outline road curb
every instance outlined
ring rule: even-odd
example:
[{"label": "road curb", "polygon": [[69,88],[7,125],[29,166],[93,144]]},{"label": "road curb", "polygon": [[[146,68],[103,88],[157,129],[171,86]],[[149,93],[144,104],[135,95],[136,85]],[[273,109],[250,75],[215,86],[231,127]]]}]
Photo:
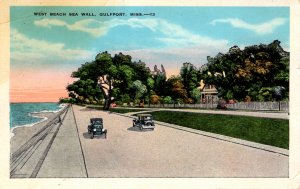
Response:
[{"label": "road curb", "polygon": [[[208,132],[203,131],[190,128],[167,123],[158,121],[155,121],[155,123],[164,126],[169,127],[180,130],[192,133],[197,134],[208,137],[213,138],[220,140],[237,144],[249,147],[266,151],[279,154],[286,156],[289,156],[289,150],[288,150],[281,148],[272,146],[244,140],[227,136],[222,135]],[[111,113],[122,116],[131,118],[135,118],[135,116],[134,116],[123,114],[112,112]]]}]

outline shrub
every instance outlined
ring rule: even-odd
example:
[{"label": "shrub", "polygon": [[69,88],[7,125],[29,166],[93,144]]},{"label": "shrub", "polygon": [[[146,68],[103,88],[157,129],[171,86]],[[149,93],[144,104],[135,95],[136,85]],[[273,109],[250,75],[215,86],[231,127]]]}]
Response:
[{"label": "shrub", "polygon": [[168,104],[172,104],[174,102],[172,98],[173,97],[167,96],[163,98],[163,103]]},{"label": "shrub", "polygon": [[227,109],[226,102],[226,101],[222,99],[220,100],[219,100],[217,105],[217,109],[225,109],[226,110]]},{"label": "shrub", "polygon": [[151,95],[150,99],[152,104],[158,104],[160,101],[160,97],[157,95]]}]

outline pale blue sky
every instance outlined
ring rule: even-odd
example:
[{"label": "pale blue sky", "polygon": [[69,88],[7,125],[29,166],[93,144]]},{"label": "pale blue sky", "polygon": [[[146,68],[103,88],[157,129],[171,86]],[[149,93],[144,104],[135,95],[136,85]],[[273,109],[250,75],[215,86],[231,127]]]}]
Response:
[{"label": "pale blue sky", "polygon": [[[152,68],[156,64],[162,64],[172,73],[178,71],[183,62],[190,62],[199,67],[206,62],[206,57],[215,55],[219,52],[225,53],[232,45],[245,46],[263,43],[267,44],[277,39],[285,49],[289,50],[290,24],[288,7],[11,7],[11,61],[12,69],[18,69],[35,64],[36,69],[47,68],[51,69],[64,68],[68,70],[74,70],[83,63],[92,60],[98,52],[107,51],[112,54],[120,52],[131,55],[135,61],[140,59]],[[76,12],[80,16],[34,16],[33,12],[44,12],[48,15],[52,12]],[[127,16],[118,16],[102,17],[98,14],[111,12],[123,12]],[[130,16],[130,13],[155,13],[155,16]],[[97,15],[92,17],[81,17],[80,12],[89,12]]]}]

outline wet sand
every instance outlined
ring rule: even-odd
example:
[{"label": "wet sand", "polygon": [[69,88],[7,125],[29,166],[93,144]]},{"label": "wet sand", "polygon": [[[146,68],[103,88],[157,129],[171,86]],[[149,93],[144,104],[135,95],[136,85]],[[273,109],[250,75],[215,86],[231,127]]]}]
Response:
[{"label": "wet sand", "polygon": [[32,113],[31,115],[35,116],[36,117],[45,118],[47,119],[43,121],[35,124],[31,126],[22,126],[14,128],[13,129],[11,135],[13,135],[10,140],[10,150],[11,154],[15,152],[18,149],[26,142],[36,133],[42,128],[50,121],[51,121],[53,117],[59,113],[49,112],[42,112],[40,113]]}]

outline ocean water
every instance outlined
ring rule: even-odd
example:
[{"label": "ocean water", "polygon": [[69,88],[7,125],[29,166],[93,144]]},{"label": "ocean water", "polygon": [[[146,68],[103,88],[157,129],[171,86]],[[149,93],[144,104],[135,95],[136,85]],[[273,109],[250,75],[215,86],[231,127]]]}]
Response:
[{"label": "ocean water", "polygon": [[10,128],[12,128],[20,126],[31,126],[37,123],[42,121],[46,118],[35,117],[31,115],[31,113],[42,112],[55,112],[59,111],[62,107],[60,104],[56,103],[11,103],[10,106]]}]

